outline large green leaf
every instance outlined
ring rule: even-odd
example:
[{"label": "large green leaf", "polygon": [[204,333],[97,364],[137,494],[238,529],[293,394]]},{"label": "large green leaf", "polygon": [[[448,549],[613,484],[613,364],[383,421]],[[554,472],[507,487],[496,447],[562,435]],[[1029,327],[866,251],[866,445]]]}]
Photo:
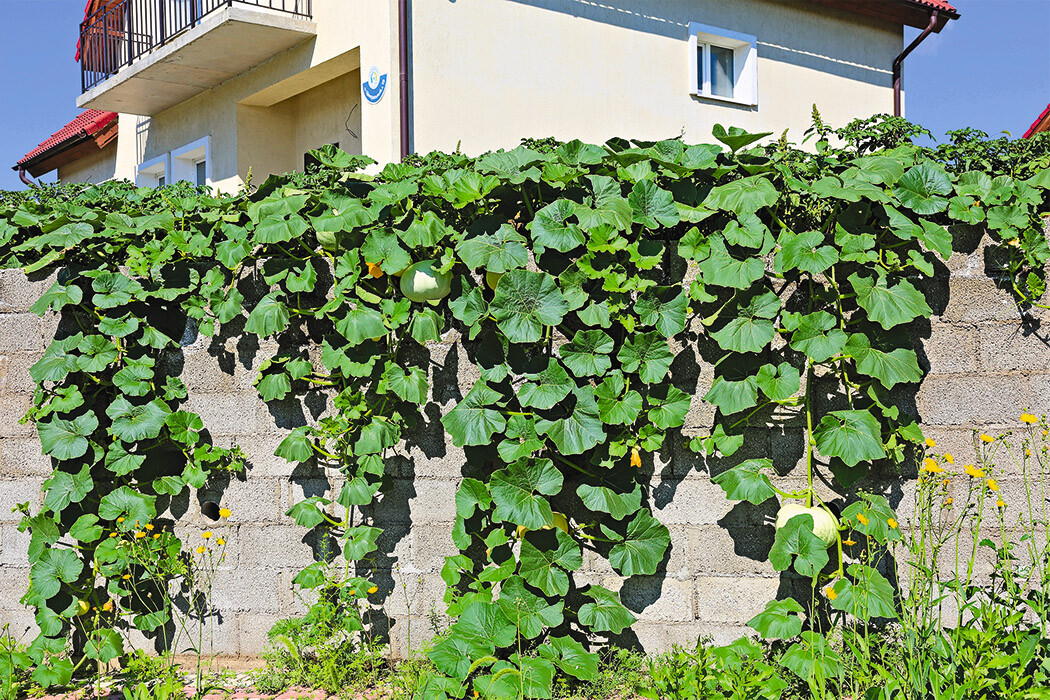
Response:
[{"label": "large green leaf", "polygon": [[941,167],[930,162],[924,162],[910,168],[897,182],[894,192],[903,205],[914,211],[917,215],[925,216],[944,211],[948,205],[948,201],[944,196],[952,191],[951,181]]},{"label": "large green leaf", "polygon": [[738,214],[751,213],[763,208],[772,206],[778,200],[779,194],[769,179],[762,176],[753,176],[739,179],[712,189],[704,201],[704,206],[713,209],[720,209]]},{"label": "large green leaf", "polygon": [[679,223],[679,215],[672,194],[665,190],[661,189],[651,180],[644,180],[635,183],[631,193],[628,197],[628,201],[633,211],[634,222],[650,229],[655,229],[661,226],[672,227]]},{"label": "large green leaf", "polygon": [[494,472],[491,477],[490,490],[495,509],[494,517],[498,520],[509,522],[534,530],[553,525],[553,513],[546,497],[558,494],[562,488],[562,475],[551,460],[526,458]]},{"label": "large green leaf", "polygon": [[63,583],[70,584],[77,580],[83,568],[83,562],[79,559],[74,551],[69,549],[49,549],[32,567],[30,573],[32,591],[39,595],[44,600],[49,600],[58,594]]},{"label": "large green leaf", "polygon": [[100,519],[114,521],[123,516],[130,526],[139,523],[144,526],[156,516],[155,497],[139,493],[126,486],[121,486],[101,498],[98,512]]},{"label": "large green leaf", "polygon": [[611,549],[609,555],[610,562],[616,571],[625,577],[640,574],[654,574],[670,543],[670,537],[668,529],[651,515],[649,509],[641,509],[627,526],[625,535],[621,535],[609,527],[602,525],[602,530],[605,535],[616,542]]},{"label": "large green leaf", "polygon": [[918,383],[922,378],[922,372],[918,365],[915,351],[904,348],[897,348],[887,352],[872,346],[867,336],[858,333],[850,336],[844,348],[845,353],[857,360],[857,370],[866,375],[877,379],[887,390],[901,383]]},{"label": "large green leaf", "polygon": [[868,314],[869,319],[887,329],[909,322],[920,316],[928,317],[932,312],[923,295],[905,279],[890,287],[886,275],[881,273],[874,279],[854,273],[848,278],[857,296],[857,302]]},{"label": "large green leaf", "polygon": [[837,249],[829,245],[822,245],[825,237],[823,233],[816,231],[809,231],[796,235],[786,232],[780,236],[779,242],[781,249],[777,256],[775,265],[778,272],[796,269],[814,275],[821,274],[839,260]]},{"label": "large green leaf", "polygon": [[842,352],[847,339],[846,333],[837,326],[836,318],[826,311],[818,311],[807,315],[791,314],[784,314],[784,326],[792,332],[789,344],[791,348],[804,353],[815,362],[824,362]]},{"label": "large green leaf", "polygon": [[112,420],[109,430],[115,437],[126,442],[132,442],[158,437],[167,417],[171,412],[167,405],[158,399],[145,404],[135,405],[122,396],[118,396],[106,409],[106,413]]},{"label": "large green leaf", "polygon": [[70,421],[52,417],[50,421],[37,423],[37,429],[44,454],[51,456],[58,460],[67,460],[81,457],[88,451],[88,437],[98,428],[98,421],[94,413],[87,413]]},{"label": "large green leaf", "polygon": [[85,465],[76,474],[64,471],[57,471],[43,484],[46,491],[44,506],[57,514],[71,503],[79,503],[90,493],[94,485],[91,475],[91,465]]},{"label": "large green leaf", "polygon": [[654,388],[647,398],[650,409],[647,414],[649,421],[659,428],[664,430],[682,426],[691,404],[691,397],[676,387],[668,385],[659,385]]},{"label": "large green leaf", "polygon": [[411,256],[401,247],[397,235],[391,231],[379,229],[371,231],[366,237],[361,247],[361,255],[366,262],[377,264],[384,273],[389,274],[397,273],[408,267],[412,262]]},{"label": "large green leaf", "polygon": [[766,292],[754,297],[744,306],[738,309],[738,316],[717,331],[710,333],[723,350],[738,352],[759,352],[772,342],[775,335],[773,320],[780,311],[780,302],[772,292]]},{"label": "large green leaf", "polygon": [[802,629],[802,620],[800,616],[805,611],[795,599],[787,598],[782,600],[775,600],[767,602],[765,610],[748,621],[747,625],[758,632],[763,639],[791,639],[799,635]]},{"label": "large green leaf", "polygon": [[560,601],[551,605],[544,599],[528,591],[522,578],[518,576],[513,576],[504,582],[501,588],[498,604],[504,615],[518,630],[524,639],[534,639],[542,633],[545,627],[557,627],[562,623],[564,602]]},{"label": "large green leaf", "polygon": [[528,261],[528,254],[525,244],[526,240],[511,225],[503,224],[495,233],[478,235],[461,241],[456,247],[457,254],[468,266],[474,269],[482,268],[495,273],[503,273],[516,268],[525,267]]},{"label": "large green leaf", "polygon": [[610,177],[599,175],[587,175],[586,180],[589,185],[590,195],[585,203],[575,207],[575,214],[582,229],[590,231],[603,226],[608,226],[621,231],[629,228],[633,222],[634,212],[627,200],[622,196],[620,183]]},{"label": "large green leaf", "polygon": [[605,486],[594,486],[582,483],[577,489],[577,493],[584,505],[591,510],[608,513],[616,520],[621,520],[625,517],[639,510],[642,498],[641,485],[636,483],[632,491],[624,493]]},{"label": "large green leaf", "polygon": [[637,619],[621,604],[618,594],[599,585],[591,584],[583,594],[595,602],[585,604],[580,607],[578,615],[579,622],[597,632],[610,632],[617,635]]},{"label": "large green leaf", "polygon": [[533,238],[536,244],[545,248],[549,248],[562,252],[567,252],[584,244],[586,240],[585,233],[575,224],[567,221],[576,214],[576,205],[567,199],[559,199],[538,211],[529,226]]},{"label": "large green leaf", "polygon": [[820,454],[830,457],[840,457],[848,466],[853,466],[863,461],[871,461],[887,457],[881,438],[881,428],[878,421],[868,410],[843,410],[834,411],[823,417],[820,424],[814,431],[814,438]]},{"label": "large green leaf", "polygon": [[581,330],[576,332],[572,341],[561,346],[558,351],[565,366],[577,377],[584,377],[604,374],[611,366],[611,360],[608,355],[615,348],[612,338],[602,330]]},{"label": "large green leaf", "polygon": [[705,285],[728,287],[736,289],[746,289],[763,276],[764,269],[763,260],[757,256],[750,256],[744,260],[740,260],[734,257],[728,252],[723,238],[716,236],[710,239],[710,255],[699,263],[699,268],[702,274]]},{"label": "large green leaf", "polygon": [[641,396],[637,391],[631,390],[625,392],[626,384],[623,374],[617,371],[608,375],[603,382],[593,389],[599,413],[599,417],[603,423],[614,425],[628,425],[633,423],[637,418],[641,410],[643,402]]},{"label": "large green leaf", "polygon": [[617,354],[617,358],[621,363],[624,372],[638,373],[642,381],[649,384],[654,384],[663,380],[669,370],[674,358],[668,346],[667,339],[657,332],[652,332],[632,335],[623,345]]},{"label": "large green leaf", "polygon": [[282,299],[280,292],[271,292],[263,297],[251,312],[245,325],[245,331],[263,337],[268,337],[283,331],[288,325],[290,318],[289,309]]},{"label": "large green leaf", "polygon": [[729,415],[748,409],[756,405],[758,401],[758,387],[757,376],[749,376],[740,380],[727,379],[723,376],[716,376],[710,388],[704,396],[703,400],[718,407],[722,414]]},{"label": "large green leaf", "polygon": [[842,578],[835,582],[833,589],[836,595],[830,604],[834,609],[844,611],[862,621],[866,622],[873,618],[897,619],[894,588],[886,578],[876,570],[863,564],[850,564],[847,570],[850,578]]},{"label": "large green leaf", "polygon": [[589,386],[574,388],[575,405],[569,415],[560,419],[537,419],[536,428],[538,434],[548,436],[555,444],[562,454],[571,455],[580,454],[594,447],[605,438],[603,423],[600,419],[593,389]]},{"label": "large green leaf", "polygon": [[779,366],[774,367],[771,363],[759,368],[756,379],[759,388],[771,401],[785,401],[799,392],[801,388],[801,374],[798,369],[786,362],[782,362]]},{"label": "large green leaf", "polygon": [[498,282],[490,310],[499,328],[512,343],[530,343],[538,341],[541,337],[545,326],[555,326],[560,323],[569,309],[567,301],[559,289],[555,279],[546,273],[515,269],[504,274]]},{"label": "large green leaf", "polygon": [[730,469],[713,476],[712,481],[723,489],[730,500],[745,500],[757,505],[764,503],[776,495],[769,477],[763,470],[772,468],[772,460],[767,458],[748,460]]},{"label": "large green leaf", "polygon": [[[577,571],[582,565],[582,553],[578,544],[568,535],[558,528],[551,531],[530,532],[523,538],[519,556],[520,566],[519,573],[530,584],[549,596],[563,596],[568,592],[569,582],[566,571]],[[555,540],[555,546],[551,546],[551,539]],[[534,539],[539,546],[533,544]]]},{"label": "large green leaf", "polygon": [[784,653],[780,663],[801,679],[812,682],[815,687],[824,687],[826,680],[839,676],[841,659],[838,653],[821,633],[808,630],[801,632],[801,641],[795,643]]},{"label": "large green leaf", "polygon": [[769,553],[769,560],[776,571],[784,571],[793,566],[800,575],[814,578],[829,561],[826,543],[813,533],[813,520],[811,515],[802,514],[794,517],[776,532],[774,543]]},{"label": "large green leaf", "polygon": [[346,310],[335,324],[336,329],[347,341],[350,346],[356,346],[368,340],[381,338],[386,335],[387,329],[383,322],[382,315],[377,310],[359,303],[355,308]]},{"label": "large green leaf", "polygon": [[453,442],[457,447],[488,444],[494,433],[503,431],[506,426],[506,420],[500,412],[490,406],[501,399],[501,395],[489,387],[483,380],[479,380],[471,389],[463,400],[450,410],[441,420]]},{"label": "large green leaf", "polygon": [[538,653],[554,662],[563,672],[585,681],[596,680],[598,673],[599,654],[586,651],[581,643],[569,637],[551,637],[546,644],[537,649]]},{"label": "large green leaf", "polygon": [[638,315],[640,326],[654,326],[664,336],[669,338],[682,332],[685,328],[688,303],[687,297],[682,287],[655,287],[645,291],[639,298],[635,305],[635,310]]},{"label": "large green leaf", "polygon": [[526,375],[528,379],[518,390],[517,395],[522,406],[536,408],[545,410],[550,409],[567,396],[575,388],[575,384],[560,363],[554,358],[550,358],[547,366],[542,372]]}]

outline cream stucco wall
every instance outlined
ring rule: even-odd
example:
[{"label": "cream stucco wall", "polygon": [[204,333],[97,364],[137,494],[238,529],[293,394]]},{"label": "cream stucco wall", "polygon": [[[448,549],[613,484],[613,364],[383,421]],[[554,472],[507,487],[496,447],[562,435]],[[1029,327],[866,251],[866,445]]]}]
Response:
[{"label": "cream stucco wall", "polygon": [[[476,0],[412,0],[409,99],[414,152],[460,148],[469,153],[516,145],[522,137],[579,138],[598,143],[615,136],[649,139],[683,136],[690,141],[708,140],[715,122],[779,134],[786,128],[797,142],[810,123],[811,104],[817,103],[826,121],[836,125],[891,109],[890,64],[903,45],[901,26],[822,6],[803,0]],[[397,0],[313,0],[317,36],[239,76],[148,119],[123,116],[117,169],[133,177],[136,164],[210,136],[212,184],[226,191],[239,189],[251,166],[253,177],[302,167],[302,152],[319,144],[338,141],[345,150],[362,152],[382,162],[398,158]],[[757,37],[758,106],[735,105],[689,95],[688,23],[697,22]],[[374,65],[389,77],[386,95],[375,106],[361,99],[361,78]]]},{"label": "cream stucco wall", "polygon": [[[579,138],[599,144],[614,136],[649,139],[683,136],[691,142],[709,140],[714,123],[779,134],[787,127],[791,138],[799,141],[810,122],[811,104],[816,103],[825,119],[836,125],[892,109],[890,66],[903,43],[901,26],[831,9],[802,0],[454,0],[416,0],[413,4],[412,103],[415,151],[454,149],[459,142],[468,154],[517,143],[521,137]],[[750,108],[689,95],[688,23],[697,22],[757,37],[759,105]]]},{"label": "cream stucco wall", "polygon": [[117,166],[117,142],[112,142],[104,148],[64,166],[58,168],[57,178],[59,182],[69,182],[97,184],[108,180],[115,179]]}]

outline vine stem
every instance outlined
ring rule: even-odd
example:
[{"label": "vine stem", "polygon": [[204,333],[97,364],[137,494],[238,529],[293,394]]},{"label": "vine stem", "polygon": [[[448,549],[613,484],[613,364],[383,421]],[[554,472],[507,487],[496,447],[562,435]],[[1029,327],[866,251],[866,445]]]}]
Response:
[{"label": "vine stem", "polygon": [[812,364],[807,356],[806,365],[806,381],[805,404],[807,427],[807,443],[806,448],[807,470],[807,488],[806,507],[812,507],[813,503],[813,449],[815,445],[813,434],[812,407],[812,386],[814,379]]}]

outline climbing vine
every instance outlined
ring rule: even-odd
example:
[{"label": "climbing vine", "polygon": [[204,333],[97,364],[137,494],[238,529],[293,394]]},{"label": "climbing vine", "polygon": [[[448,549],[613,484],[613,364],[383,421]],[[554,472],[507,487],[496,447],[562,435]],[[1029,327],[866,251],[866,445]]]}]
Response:
[{"label": "climbing vine", "polygon": [[[23,601],[35,609],[41,633],[28,650],[40,684],[64,684],[84,658],[107,662],[125,654],[121,633],[133,627],[157,636],[172,622],[169,599],[133,593],[146,576],[137,540],[148,539],[153,557],[177,570],[184,545],[174,532],[173,500],[209,487],[245,465],[241,451],[214,445],[200,416],[180,408],[188,393],[177,375],[179,346],[199,334],[276,339],[279,351],[263,363],[255,387],[266,402],[314,392],[328,398],[328,409],[316,423],[291,430],[275,453],[292,463],[316,463],[343,476],[335,498],[307,497],[286,515],[331,539],[334,553],[301,570],[294,582],[303,589],[368,591],[369,563],[382,531],[374,516],[391,457],[413,445],[429,404],[441,404],[428,347],[457,338],[477,372],[473,386],[443,409],[442,428],[466,456],[451,536],[460,551],[443,568],[451,630],[429,653],[441,675],[427,680],[423,697],[548,697],[557,670],[587,680],[597,671],[593,645],[623,632],[635,621],[615,590],[574,580],[588,550],[625,577],[654,575],[668,555],[670,534],[649,509],[654,458],[685,446],[710,460],[713,479],[732,501],[785,503],[769,561],[837,591],[830,604],[861,619],[893,616],[892,605],[875,606],[890,582],[843,552],[846,531],[863,533],[874,548],[898,536],[893,511],[883,497],[860,493],[844,510],[831,505],[879,464],[904,464],[924,438],[913,416],[901,410],[893,393],[922,380],[911,324],[932,316],[927,291],[962,232],[985,229],[1020,305],[1040,303],[1049,251],[1040,216],[1048,211],[1049,171],[1021,177],[960,168],[960,162],[904,142],[875,147],[859,126],[846,148],[835,149],[818,117],[810,153],[782,143],[755,146],[766,135],[715,126],[713,144],[611,141],[604,145],[539,142],[486,155],[432,154],[363,174],[372,161],[327,147],[315,152],[317,171],[270,178],[257,189],[220,197],[181,184],[153,190],[116,182],[85,189],[5,197],[0,217],[0,263],[30,272],[60,271],[33,311],[61,313],[58,336],[30,372],[38,388],[29,414],[54,465],[39,512],[24,506],[22,529],[30,532],[31,585]],[[778,489],[770,456],[732,462],[752,427],[786,419],[803,425],[805,487]],[[797,635],[802,609],[791,601],[776,601],[752,623],[766,637]],[[713,424],[684,431],[691,409],[714,406]],[[80,614],[84,604],[102,611],[89,631]],[[714,368],[690,379],[689,358]]]}]

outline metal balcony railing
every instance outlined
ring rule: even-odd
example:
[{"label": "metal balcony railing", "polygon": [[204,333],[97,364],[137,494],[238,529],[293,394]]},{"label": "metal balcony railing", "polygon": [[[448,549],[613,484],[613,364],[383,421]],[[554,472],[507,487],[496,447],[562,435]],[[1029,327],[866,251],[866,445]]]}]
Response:
[{"label": "metal balcony railing", "polygon": [[312,19],[312,0],[109,0],[82,22],[80,29],[80,56],[82,75],[82,91],[87,91],[129,65],[142,56],[163,45],[181,33],[197,25],[205,17],[221,8],[242,5],[285,13],[308,19]]}]

